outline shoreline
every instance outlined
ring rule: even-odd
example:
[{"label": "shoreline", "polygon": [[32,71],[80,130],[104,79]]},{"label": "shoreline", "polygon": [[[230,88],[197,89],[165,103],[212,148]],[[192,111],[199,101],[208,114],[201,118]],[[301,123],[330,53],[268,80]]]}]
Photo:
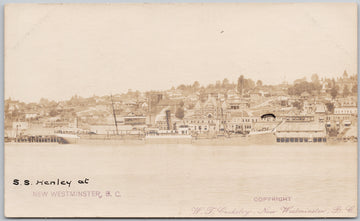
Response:
[{"label": "shoreline", "polygon": [[86,141],[88,142],[79,142],[66,144],[58,143],[47,143],[25,142],[4,142],[4,146],[9,145],[25,145],[23,144],[32,145],[59,145],[63,146],[72,145],[89,145],[93,146],[104,145],[119,145],[117,146],[130,145],[142,146],[149,145],[181,145],[204,146],[254,146],[252,145],[261,146],[272,146],[276,145],[283,146],[318,146],[323,145],[330,146],[341,145],[348,146],[353,145],[357,145],[357,142],[331,142],[315,143],[311,142],[305,143],[275,143],[277,142],[271,143],[260,143],[262,142],[254,143],[245,143],[223,142],[214,142],[213,140],[209,140],[198,142],[174,142],[170,143],[160,142],[147,142],[144,140],[105,140],[107,141],[101,140],[92,140],[92,142]]}]

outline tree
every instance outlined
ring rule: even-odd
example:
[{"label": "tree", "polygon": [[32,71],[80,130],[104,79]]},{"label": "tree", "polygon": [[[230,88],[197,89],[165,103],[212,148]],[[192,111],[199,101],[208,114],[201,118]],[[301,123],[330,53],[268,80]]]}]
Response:
[{"label": "tree", "polygon": [[350,93],[350,91],[347,85],[345,85],[343,91],[343,96],[345,97],[349,95]]},{"label": "tree", "polygon": [[253,80],[249,79],[245,79],[243,75],[241,75],[238,79],[237,90],[240,95],[244,95],[242,94],[246,91],[245,90],[251,89],[255,87],[255,82]]},{"label": "tree", "polygon": [[295,107],[300,110],[302,110],[303,106],[303,103],[298,101],[296,101],[293,103],[293,107]]},{"label": "tree", "polygon": [[332,78],[331,83],[332,81],[331,86],[331,87],[335,87],[336,86],[336,82],[334,78]]},{"label": "tree", "polygon": [[357,74],[353,74],[355,75],[350,76],[350,80],[356,81],[357,83],[358,76],[357,78]]},{"label": "tree", "polygon": [[319,83],[319,76],[317,74],[313,74],[311,77],[311,81],[314,83]]},{"label": "tree", "polygon": [[39,102],[40,105],[47,106],[49,104],[49,100],[45,98],[41,98]]},{"label": "tree", "polygon": [[241,75],[238,79],[237,89],[238,93],[240,93],[241,96],[243,93],[244,86],[244,82],[245,80],[243,75]]},{"label": "tree", "polygon": [[208,98],[207,93],[204,92],[206,91],[201,91],[199,96],[199,100],[202,102],[205,102],[207,99]]},{"label": "tree", "polygon": [[245,82],[245,89],[251,89],[255,87],[255,82],[251,79],[246,79]]},{"label": "tree", "polygon": [[56,117],[54,116],[58,115],[58,113],[56,109],[52,109],[49,113],[50,117]]},{"label": "tree", "polygon": [[305,91],[311,94],[312,94],[313,91],[317,91],[321,89],[319,87],[318,85],[311,82],[303,81],[302,82],[294,84],[293,86],[288,88],[288,94],[291,95],[301,95],[301,93],[305,92]]},{"label": "tree", "polygon": [[354,85],[353,86],[351,90],[352,93],[356,94],[358,91],[358,85],[356,84]]},{"label": "tree", "polygon": [[177,89],[181,90],[185,90],[186,89],[186,85],[182,84],[178,86]]},{"label": "tree", "polygon": [[257,88],[258,87],[261,87],[263,84],[261,80],[258,80],[256,83]]},{"label": "tree", "polygon": [[226,78],[224,78],[222,82],[222,86],[225,87],[230,84],[229,80]]},{"label": "tree", "polygon": [[296,79],[293,83],[294,85],[297,84],[308,81],[306,79],[306,77],[304,77],[300,79]]},{"label": "tree", "polygon": [[343,78],[347,78],[348,76],[348,74],[346,70],[344,70],[343,77]]},{"label": "tree", "polygon": [[332,103],[327,103],[325,104],[327,108],[327,110],[331,113],[333,113],[334,108],[334,104]]},{"label": "tree", "polygon": [[12,116],[13,120],[15,118],[19,118],[20,112],[18,109],[14,109],[12,112],[11,118]]},{"label": "tree", "polygon": [[217,89],[221,88],[222,86],[221,81],[217,80],[215,86]]},{"label": "tree", "polygon": [[185,112],[184,114],[184,109],[181,107],[177,108],[177,109],[175,113],[175,116],[180,119],[182,120],[184,118]]},{"label": "tree", "polygon": [[333,99],[335,99],[338,93],[338,89],[337,91],[336,87],[332,87],[330,91],[330,95],[331,95]]},{"label": "tree", "polygon": [[288,95],[295,95],[295,91],[294,87],[289,87],[288,90]]},{"label": "tree", "polygon": [[198,89],[200,86],[199,82],[197,81],[195,81],[192,86],[194,89]]}]

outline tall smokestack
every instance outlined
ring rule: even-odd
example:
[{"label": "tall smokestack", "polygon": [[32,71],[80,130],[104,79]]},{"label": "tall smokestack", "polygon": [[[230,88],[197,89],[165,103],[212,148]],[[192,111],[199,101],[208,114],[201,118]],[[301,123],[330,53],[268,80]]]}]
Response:
[{"label": "tall smokestack", "polygon": [[171,111],[170,110],[166,110],[166,116],[167,128],[168,130],[172,130],[171,117]]}]

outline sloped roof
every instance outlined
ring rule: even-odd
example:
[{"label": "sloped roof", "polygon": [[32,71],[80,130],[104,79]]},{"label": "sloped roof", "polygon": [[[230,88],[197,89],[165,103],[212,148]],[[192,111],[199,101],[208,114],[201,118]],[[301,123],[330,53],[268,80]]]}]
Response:
[{"label": "sloped roof", "polygon": [[304,92],[303,93],[302,91],[301,96],[310,96],[310,94],[306,91]]},{"label": "sloped roof", "polygon": [[197,109],[201,108],[202,106],[200,101],[199,101],[195,104],[194,108]]},{"label": "sloped roof", "polygon": [[315,111],[317,113],[325,113],[326,112],[326,108],[324,104],[316,104]]},{"label": "sloped roof", "polygon": [[326,133],[324,132],[314,133],[298,132],[286,132],[284,133],[278,133],[276,136],[280,138],[285,137],[301,138],[314,137],[325,137],[326,135]]},{"label": "sloped roof", "polygon": [[279,132],[308,132],[323,131],[325,130],[325,126],[324,124],[316,123],[307,123],[293,122],[289,123],[289,122],[281,125],[275,129]]},{"label": "sloped roof", "polygon": [[243,110],[239,111],[233,112],[231,114],[231,117],[249,117],[250,115],[247,111]]},{"label": "sloped roof", "polygon": [[214,97],[209,97],[203,105],[204,107],[205,105],[205,107],[209,105],[216,106],[217,105],[216,100]]},{"label": "sloped roof", "polygon": [[234,103],[238,103],[238,104],[242,103],[242,104],[246,103],[246,104],[250,102],[250,100],[249,99],[239,98],[237,99],[228,99],[227,101],[229,104]]}]

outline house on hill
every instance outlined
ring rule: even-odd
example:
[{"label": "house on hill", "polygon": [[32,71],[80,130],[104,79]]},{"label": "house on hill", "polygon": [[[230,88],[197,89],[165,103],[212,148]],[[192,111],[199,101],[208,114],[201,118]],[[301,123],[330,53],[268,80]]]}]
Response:
[{"label": "house on hill", "polygon": [[300,99],[307,100],[312,96],[306,91],[304,92],[302,92],[300,96]]}]

